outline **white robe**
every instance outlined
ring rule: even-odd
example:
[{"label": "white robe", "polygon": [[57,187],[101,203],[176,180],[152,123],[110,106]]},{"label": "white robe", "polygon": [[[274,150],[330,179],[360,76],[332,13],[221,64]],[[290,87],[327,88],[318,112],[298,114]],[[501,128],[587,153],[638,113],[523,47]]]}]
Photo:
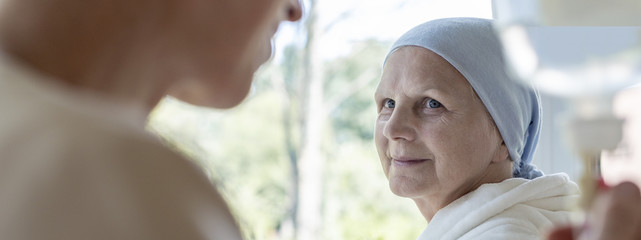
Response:
[{"label": "white robe", "polygon": [[437,212],[417,240],[427,240],[472,239],[479,240],[486,239],[490,240],[511,239],[525,240],[530,239],[540,239],[547,229],[553,225],[568,223],[573,205],[579,199],[579,190],[576,184],[570,180],[566,174],[553,174],[530,180],[519,178],[512,178],[496,184],[484,184],[474,191],[463,196]]},{"label": "white robe", "polygon": [[241,239],[241,234],[223,199],[201,170],[184,158],[162,145],[158,139],[145,132],[144,127],[146,113],[140,108],[111,101],[62,86],[55,81],[2,57],[0,53],[0,240],[15,240],[46,239],[56,240],[113,239],[152,240],[171,239]]}]

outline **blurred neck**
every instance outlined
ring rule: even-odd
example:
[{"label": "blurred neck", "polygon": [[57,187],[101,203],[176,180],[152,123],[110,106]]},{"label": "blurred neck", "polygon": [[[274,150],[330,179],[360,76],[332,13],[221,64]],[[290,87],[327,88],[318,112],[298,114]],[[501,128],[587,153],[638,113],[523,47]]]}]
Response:
[{"label": "blurred neck", "polygon": [[153,41],[155,33],[144,29],[152,29],[142,21],[135,22],[135,13],[128,9],[137,9],[131,6],[123,6],[106,1],[36,0],[4,0],[5,4],[0,11],[0,44],[5,52],[13,58],[65,85],[82,90],[94,91],[98,95],[111,100],[141,105],[150,111],[164,95],[171,73],[161,70],[166,69],[157,61],[164,58],[158,55],[163,46],[159,41]]}]

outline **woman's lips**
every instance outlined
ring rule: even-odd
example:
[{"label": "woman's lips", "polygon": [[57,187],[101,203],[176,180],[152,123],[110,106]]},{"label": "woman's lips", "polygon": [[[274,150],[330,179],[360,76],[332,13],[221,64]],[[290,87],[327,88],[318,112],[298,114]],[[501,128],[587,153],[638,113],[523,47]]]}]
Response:
[{"label": "woman's lips", "polygon": [[407,167],[414,166],[425,162],[429,159],[392,159],[393,164],[397,166],[400,166]]}]

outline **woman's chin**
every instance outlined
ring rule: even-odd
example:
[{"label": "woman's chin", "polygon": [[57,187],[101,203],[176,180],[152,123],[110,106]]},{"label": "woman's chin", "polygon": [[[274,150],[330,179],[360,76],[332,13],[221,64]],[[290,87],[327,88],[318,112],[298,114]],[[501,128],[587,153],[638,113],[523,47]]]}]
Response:
[{"label": "woman's chin", "polygon": [[396,195],[402,197],[411,198],[415,198],[419,196],[423,195],[424,189],[423,184],[418,183],[415,179],[411,179],[405,176],[399,177],[394,177],[390,179],[389,186],[391,191]]},{"label": "woman's chin", "polygon": [[221,109],[233,108],[243,102],[249,92],[249,87],[244,88],[233,91],[219,92],[197,84],[192,85],[183,85],[182,87],[173,89],[169,94],[173,97],[190,104],[200,106]]},{"label": "woman's chin", "polygon": [[213,96],[207,97],[207,96],[199,98],[191,98],[188,100],[184,100],[191,104],[206,107],[221,109],[227,109],[235,107],[242,103],[248,94],[246,92],[243,94],[237,94],[222,98],[217,97]]}]

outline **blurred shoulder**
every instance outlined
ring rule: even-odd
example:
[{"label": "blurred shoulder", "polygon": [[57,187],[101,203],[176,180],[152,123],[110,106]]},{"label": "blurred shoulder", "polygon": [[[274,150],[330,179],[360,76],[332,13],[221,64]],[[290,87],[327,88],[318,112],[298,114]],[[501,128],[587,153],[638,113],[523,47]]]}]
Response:
[{"label": "blurred shoulder", "polygon": [[6,116],[0,125],[0,233],[0,239],[240,239],[238,228],[225,202],[201,169],[179,154],[168,148],[156,137],[144,130],[144,119],[137,109],[101,101],[81,94],[67,96],[58,90],[19,87],[12,92],[3,96],[0,100],[11,100],[12,104],[0,101],[0,111]]}]

